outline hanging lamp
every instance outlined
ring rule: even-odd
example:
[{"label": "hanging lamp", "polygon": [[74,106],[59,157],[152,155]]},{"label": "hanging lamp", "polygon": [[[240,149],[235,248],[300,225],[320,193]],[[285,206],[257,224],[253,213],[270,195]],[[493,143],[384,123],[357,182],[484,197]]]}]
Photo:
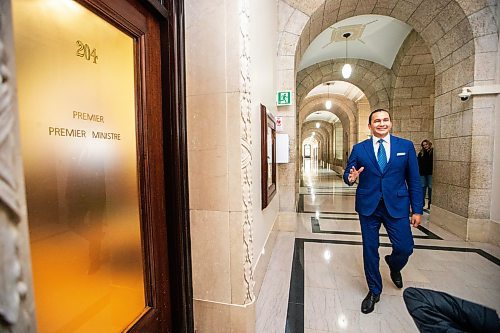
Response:
[{"label": "hanging lamp", "polygon": [[328,89],[327,101],[325,103],[325,108],[328,110],[330,110],[332,106],[332,103],[329,96],[329,87],[331,83],[329,82],[324,83],[327,85]]},{"label": "hanging lamp", "polygon": [[346,48],[345,63],[342,69],[342,74],[343,78],[347,79],[351,76],[352,72],[352,68],[350,64],[347,63],[347,59],[348,39],[351,35],[351,33],[347,32],[342,35],[346,40]]}]

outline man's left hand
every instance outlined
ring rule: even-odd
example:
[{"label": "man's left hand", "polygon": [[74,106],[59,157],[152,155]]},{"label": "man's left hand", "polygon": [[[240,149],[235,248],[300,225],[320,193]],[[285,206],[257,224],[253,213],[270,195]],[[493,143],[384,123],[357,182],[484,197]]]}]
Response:
[{"label": "man's left hand", "polygon": [[411,217],[411,225],[415,228],[419,226],[421,222],[421,214],[413,214]]}]

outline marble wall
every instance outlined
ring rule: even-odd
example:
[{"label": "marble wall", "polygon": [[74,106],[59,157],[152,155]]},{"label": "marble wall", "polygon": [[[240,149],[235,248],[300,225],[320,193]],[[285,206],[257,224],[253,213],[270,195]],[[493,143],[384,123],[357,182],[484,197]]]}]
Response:
[{"label": "marble wall", "polygon": [[186,4],[186,50],[187,124],[192,260],[195,325],[198,332],[253,332],[255,323],[255,310],[254,305],[272,250],[276,233],[274,227],[277,216],[280,195],[279,191],[266,210],[261,210],[260,163],[260,103],[266,105],[273,114],[275,102],[275,37],[271,32],[277,30],[277,6],[271,2],[240,0],[236,1],[188,0]]},{"label": "marble wall", "polygon": [[[251,110],[252,146],[253,164],[252,181],[255,190],[252,191],[254,205],[253,218],[257,226],[253,228],[253,238],[256,257],[255,264],[261,265],[260,261],[261,255],[272,229],[279,210],[279,203],[281,194],[278,187],[278,194],[272,199],[271,205],[261,210],[261,192],[260,188],[261,178],[261,115],[260,104],[265,105],[268,111],[274,116],[279,115],[276,105],[276,75],[277,65],[275,56],[277,33],[277,2],[266,0],[255,0],[249,2],[250,15],[249,20],[249,48],[250,60],[249,75],[251,79]],[[287,178],[277,176],[278,186],[282,183],[287,184]],[[278,164],[277,169],[283,165]]]}]

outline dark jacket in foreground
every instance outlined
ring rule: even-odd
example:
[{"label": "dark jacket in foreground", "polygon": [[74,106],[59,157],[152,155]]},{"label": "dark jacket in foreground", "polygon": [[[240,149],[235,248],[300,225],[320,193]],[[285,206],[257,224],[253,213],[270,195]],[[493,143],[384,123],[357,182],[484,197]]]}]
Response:
[{"label": "dark jacket in foreground", "polygon": [[495,310],[486,307],[475,303],[452,296],[446,293],[420,288],[407,288],[403,294],[405,304],[417,327],[421,333],[457,333],[461,332],[474,333],[496,333],[500,332],[500,325],[498,316]]}]

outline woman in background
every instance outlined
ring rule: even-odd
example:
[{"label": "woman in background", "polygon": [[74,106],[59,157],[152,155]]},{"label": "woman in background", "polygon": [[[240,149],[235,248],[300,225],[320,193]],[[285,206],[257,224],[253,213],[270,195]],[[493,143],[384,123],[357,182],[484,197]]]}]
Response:
[{"label": "woman in background", "polygon": [[423,191],[424,199],[424,207],[425,203],[426,187],[428,190],[428,204],[427,208],[430,209],[432,193],[432,180],[433,158],[433,151],[432,144],[428,139],[421,141],[421,149],[418,155],[418,159],[419,169]]}]

